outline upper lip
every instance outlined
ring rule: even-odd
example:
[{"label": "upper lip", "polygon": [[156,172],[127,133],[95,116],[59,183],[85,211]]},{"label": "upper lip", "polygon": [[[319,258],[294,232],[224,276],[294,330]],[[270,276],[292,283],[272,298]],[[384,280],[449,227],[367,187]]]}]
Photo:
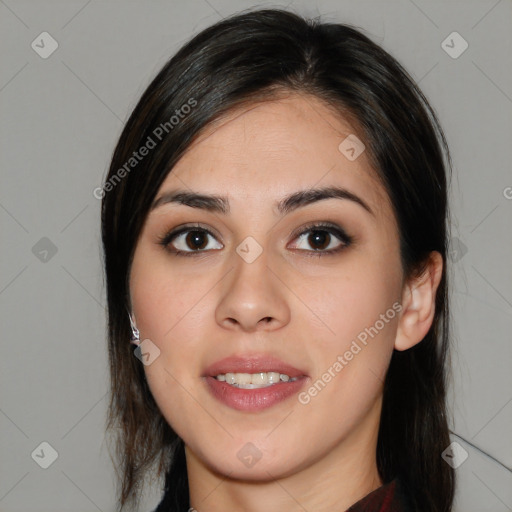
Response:
[{"label": "upper lip", "polygon": [[251,356],[231,356],[215,362],[205,369],[204,375],[214,377],[221,374],[232,373],[247,373],[251,374],[265,372],[276,372],[287,375],[292,378],[304,376],[307,374],[302,370],[294,367],[286,363],[274,356],[266,355],[253,355]]}]

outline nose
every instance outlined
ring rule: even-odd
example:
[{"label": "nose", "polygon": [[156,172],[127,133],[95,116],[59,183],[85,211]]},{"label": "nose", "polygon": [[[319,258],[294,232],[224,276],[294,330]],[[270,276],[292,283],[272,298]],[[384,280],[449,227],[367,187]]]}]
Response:
[{"label": "nose", "polygon": [[250,263],[246,262],[237,254],[233,254],[233,268],[222,282],[222,289],[221,296],[215,312],[217,323],[226,329],[236,329],[246,332],[262,330],[275,330],[287,324],[290,319],[290,312],[289,305],[286,295],[287,288],[276,274],[276,271],[269,268],[265,249],[262,254],[254,261]]}]

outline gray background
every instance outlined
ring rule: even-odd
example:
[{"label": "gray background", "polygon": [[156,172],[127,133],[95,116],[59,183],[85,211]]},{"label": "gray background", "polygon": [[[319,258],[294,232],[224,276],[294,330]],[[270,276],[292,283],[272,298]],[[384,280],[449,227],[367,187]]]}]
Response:
[{"label": "gray background", "polygon": [[[0,18],[2,61],[0,81],[1,123],[1,164],[0,219],[2,242],[0,293],[2,357],[0,361],[0,510],[4,512],[58,511],[109,511],[115,508],[114,475],[104,436],[108,378],[105,344],[105,301],[101,262],[98,201],[92,191],[102,183],[110,157],[126,118],[152,77],[187,38],[225,16],[257,4],[227,0],[155,1],[28,1],[0,0]],[[457,469],[460,485],[457,496],[456,512],[512,511],[512,446],[512,344],[512,229],[512,114],[512,1],[306,1],[294,1],[289,7],[299,13],[357,25],[392,54],[411,72],[438,112],[453,153],[455,174],[451,192],[453,217],[452,286],[454,342],[450,404],[455,416],[454,431],[468,441],[453,437],[470,455]],[[455,30],[470,44],[458,58],[451,58],[440,44]],[[58,49],[44,60],[30,45],[45,30],[58,42]],[[45,440],[58,452],[58,458],[45,470],[31,456],[35,449],[40,462],[50,462],[51,452],[37,447]],[[149,510],[158,500],[159,488],[155,485],[142,510]],[[460,40],[449,44],[460,50]],[[286,6],[262,2],[256,5]]]}]

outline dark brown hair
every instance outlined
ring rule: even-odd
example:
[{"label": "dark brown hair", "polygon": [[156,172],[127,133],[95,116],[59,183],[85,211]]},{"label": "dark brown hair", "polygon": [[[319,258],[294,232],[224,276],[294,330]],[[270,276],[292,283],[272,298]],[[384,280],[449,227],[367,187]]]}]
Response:
[{"label": "dark brown hair", "polygon": [[[453,469],[441,459],[441,453],[450,443],[445,401],[446,371],[449,337],[448,290],[446,266],[448,231],[447,178],[451,168],[450,152],[436,114],[411,77],[393,57],[357,29],[349,25],[308,20],[290,12],[271,8],[246,12],[227,18],[199,33],[172,57],[148,86],[128,120],[115,149],[103,191],[102,230],[108,306],[108,338],[112,394],[107,428],[116,434],[120,484],[120,508],[137,502],[141,482],[155,464],[160,477],[164,471],[169,511],[188,508],[188,485],[183,444],[160,413],[147,384],[142,364],[134,355],[130,339],[128,279],[135,246],[152,202],[163,181],[184,152],[205,128],[239,107],[291,92],[313,95],[351,123],[366,146],[368,156],[391,201],[399,228],[401,257],[405,277],[422,272],[429,253],[436,250],[443,256],[443,276],[436,295],[436,310],[432,327],[421,343],[406,351],[393,353],[385,383],[377,452],[378,469],[384,483],[398,476],[416,512],[450,512],[455,484]],[[157,145],[136,163],[129,160],[150,138]]]}]

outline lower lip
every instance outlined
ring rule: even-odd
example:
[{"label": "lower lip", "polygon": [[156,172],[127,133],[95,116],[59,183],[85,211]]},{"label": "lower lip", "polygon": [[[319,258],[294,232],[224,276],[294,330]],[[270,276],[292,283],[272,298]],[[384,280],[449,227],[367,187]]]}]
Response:
[{"label": "lower lip", "polygon": [[296,381],[288,382],[282,382],[262,388],[254,389],[248,389],[238,388],[210,376],[205,378],[209,390],[216,399],[228,406],[234,409],[244,411],[260,411],[268,408],[287,399],[298,392],[303,386],[306,380],[306,377],[300,377]]}]

